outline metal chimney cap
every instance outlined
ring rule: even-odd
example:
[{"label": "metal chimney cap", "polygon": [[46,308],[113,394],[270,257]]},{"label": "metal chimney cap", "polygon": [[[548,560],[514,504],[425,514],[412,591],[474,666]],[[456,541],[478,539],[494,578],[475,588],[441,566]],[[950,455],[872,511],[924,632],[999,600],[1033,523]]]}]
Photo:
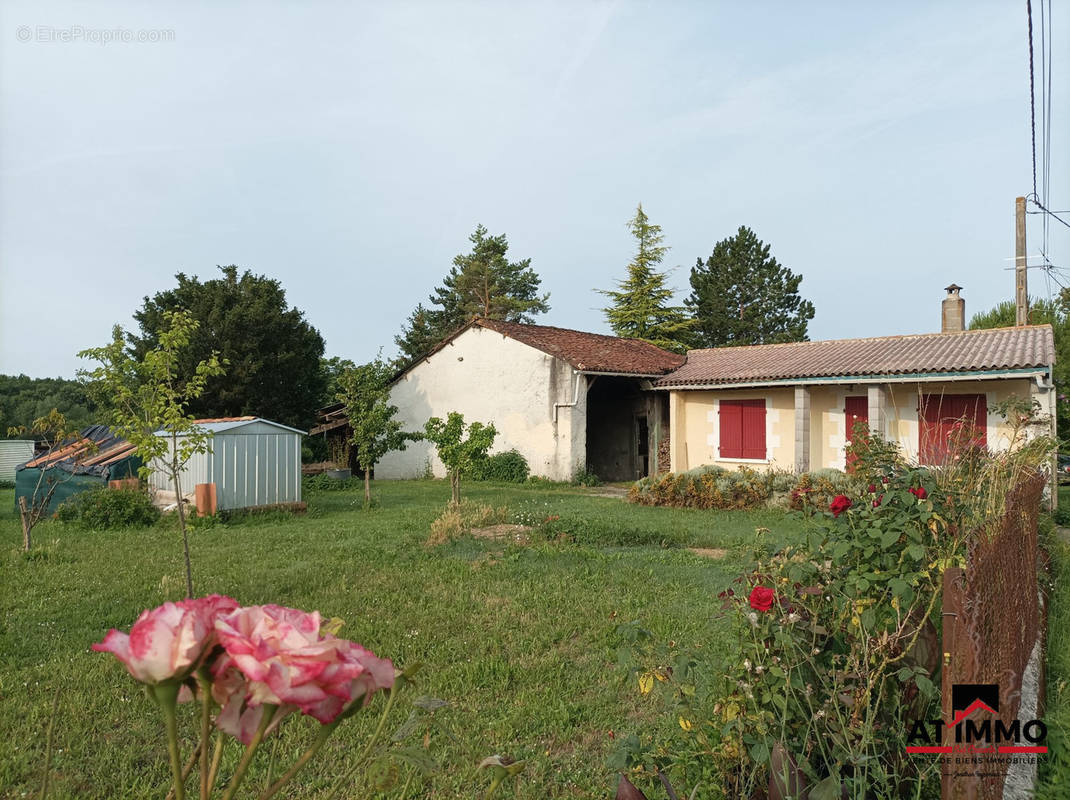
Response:
[{"label": "metal chimney cap", "polygon": [[950,294],[955,294],[962,290],[963,287],[959,286],[953,283],[944,289]]}]

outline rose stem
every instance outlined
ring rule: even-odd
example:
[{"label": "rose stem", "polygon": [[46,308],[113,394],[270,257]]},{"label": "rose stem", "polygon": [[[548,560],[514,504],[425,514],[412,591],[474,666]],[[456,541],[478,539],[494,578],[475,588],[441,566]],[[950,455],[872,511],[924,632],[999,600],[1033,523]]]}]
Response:
[{"label": "rose stem", "polygon": [[336,722],[322,726],[314,742],[282,777],[259,795],[258,800],[268,800],[281,790],[316,753],[331,734],[337,723]]},{"label": "rose stem", "polygon": [[232,777],[229,785],[221,800],[232,800],[238,789],[251,762],[253,756],[279,707],[269,704],[263,704],[264,710],[260,724],[251,741],[247,747]]}]

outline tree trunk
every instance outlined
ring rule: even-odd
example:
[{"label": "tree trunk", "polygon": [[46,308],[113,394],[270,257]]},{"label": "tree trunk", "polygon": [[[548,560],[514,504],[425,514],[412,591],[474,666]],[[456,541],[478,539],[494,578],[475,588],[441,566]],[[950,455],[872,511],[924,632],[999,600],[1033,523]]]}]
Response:
[{"label": "tree trunk", "polygon": [[177,500],[177,509],[183,541],[187,594],[187,598],[193,599],[193,588],[190,553],[183,499],[181,492],[179,471],[172,469],[171,476]]},{"label": "tree trunk", "polygon": [[23,530],[24,550],[28,553],[31,549],[31,532],[33,525],[31,517],[31,512],[27,505],[25,496],[19,498],[19,511]]},{"label": "tree trunk", "polygon": [[370,468],[366,467],[363,469],[364,473],[364,493],[365,497],[364,502],[365,508],[369,508],[371,504],[370,485]]},{"label": "tree trunk", "polygon": [[460,486],[460,475],[459,470],[453,470],[450,472],[451,494],[452,504],[455,506],[459,506],[461,501]]}]

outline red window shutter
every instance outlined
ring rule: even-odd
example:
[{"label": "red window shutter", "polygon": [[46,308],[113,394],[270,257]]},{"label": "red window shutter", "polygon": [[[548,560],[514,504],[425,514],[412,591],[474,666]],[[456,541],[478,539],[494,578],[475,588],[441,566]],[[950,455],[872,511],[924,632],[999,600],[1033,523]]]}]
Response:
[{"label": "red window shutter", "polygon": [[764,398],[755,400],[721,400],[719,406],[720,458],[739,458],[763,460],[767,458],[765,428],[766,412]]},{"label": "red window shutter", "polygon": [[721,400],[719,406],[719,458],[743,458],[743,437],[742,406],[740,401],[732,401]]},{"label": "red window shutter", "polygon": [[766,410],[764,400],[743,401],[742,414],[742,444],[743,458],[766,460]]},{"label": "red window shutter", "polygon": [[940,395],[923,395],[919,417],[919,455],[922,464],[939,465],[947,461],[951,441],[960,434],[961,426],[965,424],[973,427],[973,445],[981,447],[986,447],[987,408],[986,397],[982,394]]}]

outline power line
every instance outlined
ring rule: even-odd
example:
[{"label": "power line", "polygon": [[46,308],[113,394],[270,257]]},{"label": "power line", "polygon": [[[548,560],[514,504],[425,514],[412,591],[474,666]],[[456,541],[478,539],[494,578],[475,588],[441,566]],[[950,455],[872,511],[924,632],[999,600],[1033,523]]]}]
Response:
[{"label": "power line", "polygon": [[[1039,198],[1034,195],[1026,199],[1031,202],[1043,212],[1067,227],[1070,228],[1070,222],[1067,221],[1058,216],[1058,214],[1049,210],[1039,202]],[[1061,213],[1068,213],[1066,212],[1058,212]]]},{"label": "power line", "polygon": [[1029,69],[1030,91],[1032,150],[1032,162],[1033,194],[1038,196],[1037,187],[1035,107],[1034,74],[1033,32],[1031,0],[1027,0],[1028,37],[1029,51]]}]

